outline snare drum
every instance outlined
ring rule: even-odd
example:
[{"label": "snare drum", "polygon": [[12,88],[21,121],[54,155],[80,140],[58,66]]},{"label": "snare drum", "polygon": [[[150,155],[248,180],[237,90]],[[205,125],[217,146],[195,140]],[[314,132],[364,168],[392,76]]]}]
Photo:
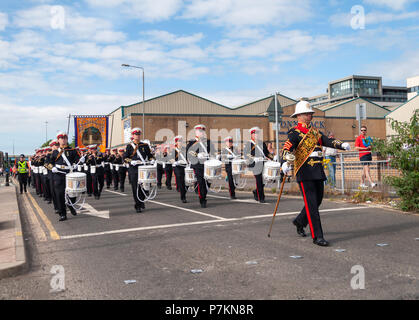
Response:
[{"label": "snare drum", "polygon": [[267,181],[275,181],[279,179],[280,178],[280,174],[281,164],[277,162],[273,161],[269,161],[265,163],[263,171],[263,178]]},{"label": "snare drum", "polygon": [[146,165],[148,166],[138,166],[138,183],[148,184],[151,183],[156,183],[157,181],[157,168],[154,166]]},{"label": "snare drum", "polygon": [[71,197],[75,197],[80,194],[87,191],[86,184],[86,173],[74,172],[72,173],[68,173],[66,176],[66,187],[65,192]]},{"label": "snare drum", "polygon": [[185,169],[185,184],[189,186],[192,185],[194,185],[197,180],[193,169],[189,167],[188,167],[186,168]]},{"label": "snare drum", "polygon": [[221,178],[222,164],[222,162],[218,160],[214,159],[210,160],[208,160],[204,162],[204,178],[208,180],[218,179]]},{"label": "snare drum", "polygon": [[244,174],[245,172],[246,165],[246,161],[243,159],[234,159],[232,162],[232,173],[233,175],[237,175]]}]

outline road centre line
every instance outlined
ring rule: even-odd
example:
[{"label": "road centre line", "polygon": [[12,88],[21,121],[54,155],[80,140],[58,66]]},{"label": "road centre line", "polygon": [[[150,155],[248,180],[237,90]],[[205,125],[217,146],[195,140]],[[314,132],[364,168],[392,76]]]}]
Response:
[{"label": "road centre line", "polygon": [[[123,229],[100,232],[82,234],[65,236],[61,236],[62,240],[88,237],[104,235],[125,233],[139,231],[151,230],[172,228],[186,226],[198,225],[215,223],[237,221],[241,221],[245,220],[272,217],[272,214],[266,215],[249,216],[238,218],[225,218],[221,222],[219,219],[215,220],[209,220],[193,222],[182,223],[162,225],[143,227]],[[364,209],[367,207],[344,207],[346,208],[328,209],[320,210],[321,213],[326,212],[330,212],[343,211]],[[301,211],[292,212],[278,213],[277,215],[281,216],[292,215],[298,214]]]}]

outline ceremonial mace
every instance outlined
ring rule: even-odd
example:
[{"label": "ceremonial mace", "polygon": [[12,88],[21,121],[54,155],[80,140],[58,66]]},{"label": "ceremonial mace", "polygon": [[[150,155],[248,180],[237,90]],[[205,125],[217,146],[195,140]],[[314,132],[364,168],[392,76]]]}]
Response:
[{"label": "ceremonial mace", "polygon": [[[268,235],[269,238],[270,236],[274,221],[276,215],[280,200],[283,190],[284,185],[287,177],[287,175],[283,175],[283,180],[281,184],[280,192],[278,196],[274,212]],[[292,154],[287,154],[285,157],[288,163],[291,163],[295,160],[295,156]]]}]

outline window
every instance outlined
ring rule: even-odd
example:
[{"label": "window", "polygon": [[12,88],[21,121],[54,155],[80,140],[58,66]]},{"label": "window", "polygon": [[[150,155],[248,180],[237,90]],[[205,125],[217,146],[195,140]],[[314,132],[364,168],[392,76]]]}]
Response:
[{"label": "window", "polygon": [[337,83],[331,85],[331,98],[344,96],[352,94],[352,80],[347,80],[345,81],[344,81]]},{"label": "window", "polygon": [[355,79],[354,84],[354,89],[355,94],[359,94],[360,96],[364,96],[366,95],[371,96],[380,94],[379,93],[379,82],[378,80],[370,79]]}]

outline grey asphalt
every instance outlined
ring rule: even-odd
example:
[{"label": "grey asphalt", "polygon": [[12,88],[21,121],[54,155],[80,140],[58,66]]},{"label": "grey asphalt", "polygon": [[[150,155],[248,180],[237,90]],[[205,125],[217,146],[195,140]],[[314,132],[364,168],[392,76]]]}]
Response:
[{"label": "grey asphalt", "polygon": [[[104,191],[100,200],[87,198],[87,202],[97,210],[109,210],[110,218],[106,219],[82,214],[74,217],[69,214],[67,222],[59,222],[51,207],[31,192],[61,238],[60,240],[37,241],[32,231],[25,208],[21,206],[25,242],[28,254],[29,271],[19,276],[0,280],[0,298],[5,299],[419,299],[419,216],[395,211],[355,205],[351,203],[324,201],[321,214],[325,238],[331,242],[331,247],[315,247],[310,237],[300,238],[291,222],[303,205],[303,201],[297,197],[282,197],[271,238],[266,237],[277,197],[267,197],[267,204],[255,203],[250,193],[237,193],[239,201],[231,201],[226,193],[210,194],[207,208],[201,210],[196,194],[188,193],[188,204],[182,204],[176,191],[169,191],[162,187],[153,203],[147,203],[145,213],[135,214],[131,193],[126,192],[126,196]],[[65,290],[57,293],[51,291],[51,267],[61,265],[65,271]],[[353,289],[351,267],[361,265],[365,272],[365,289]],[[161,203],[193,210],[188,211],[166,206]],[[202,269],[201,273],[192,274],[191,269]],[[43,229],[48,234],[47,226],[42,222]],[[127,285],[124,280],[136,280]],[[295,260],[289,256],[302,256]],[[383,248],[378,243],[387,243]],[[335,249],[346,249],[342,253]]]}]

